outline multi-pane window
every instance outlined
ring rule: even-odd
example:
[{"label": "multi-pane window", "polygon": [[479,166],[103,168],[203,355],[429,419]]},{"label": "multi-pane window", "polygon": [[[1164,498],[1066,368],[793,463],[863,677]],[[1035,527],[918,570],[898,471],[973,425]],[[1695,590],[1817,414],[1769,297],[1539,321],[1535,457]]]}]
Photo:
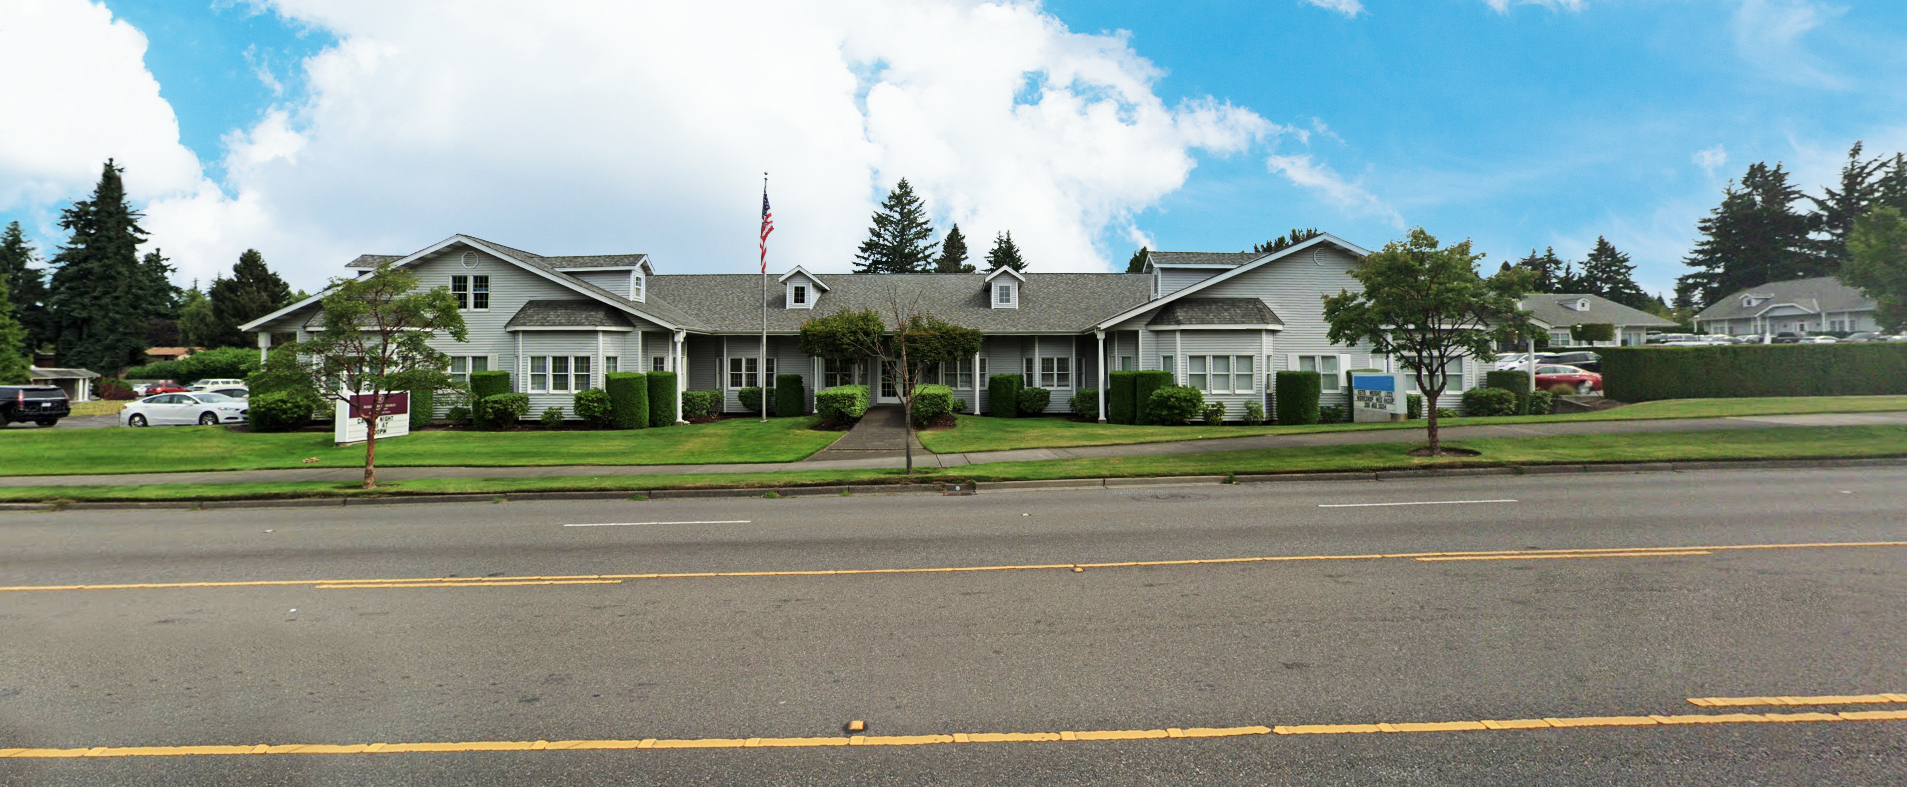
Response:
[{"label": "multi-pane window", "polygon": [[619,372],[619,356],[604,356],[604,367],[603,371],[605,375]]},{"label": "multi-pane window", "polygon": [[823,359],[823,387],[831,387],[854,384],[855,374],[854,362],[834,359]]},{"label": "multi-pane window", "polygon": [[653,356],[651,360],[651,371],[666,371],[666,356]]},{"label": "multi-pane window", "polygon": [[1015,305],[1015,298],[1014,285],[1009,282],[1000,282],[995,284],[996,301],[998,305],[1007,306]]},{"label": "multi-pane window", "polygon": [[980,380],[985,380],[988,374],[988,370],[987,359],[984,357],[978,358]]},{"label": "multi-pane window", "polygon": [[1071,357],[1044,357],[1039,359],[1041,387],[1049,389],[1068,389],[1072,388]]},{"label": "multi-pane window", "polygon": [[[759,362],[761,359],[757,357],[734,357],[729,359],[729,388],[734,389],[760,386]],[[776,372],[775,358],[771,357],[767,359],[767,375],[771,380]]]},{"label": "multi-pane window", "polygon": [[644,301],[644,296],[645,276],[639,271],[631,273],[631,299],[637,301]]},{"label": "multi-pane window", "polygon": [[1160,369],[1172,373],[1175,385],[1177,381],[1178,367],[1176,361],[1176,357],[1171,355],[1165,355],[1161,357],[1161,364]]},{"label": "multi-pane window", "polygon": [[1036,386],[1035,379],[1035,369],[1036,359],[1030,358],[1023,358],[1023,367],[1022,371],[1023,385],[1028,387],[1032,387]]},{"label": "multi-pane window", "polygon": [[1191,356],[1187,358],[1189,366],[1188,385],[1202,391],[1218,393],[1248,393],[1255,390],[1255,381],[1253,356]]},{"label": "multi-pane window", "polygon": [[945,362],[941,368],[941,379],[949,386],[958,389],[972,388],[974,379],[972,366],[964,361]]},{"label": "multi-pane window", "polygon": [[1341,390],[1341,377],[1340,360],[1337,355],[1300,355],[1298,371],[1311,371],[1318,372],[1321,377],[1321,389],[1326,392]]},{"label": "multi-pane window", "polygon": [[1118,356],[1118,370],[1123,371],[1132,371],[1136,370],[1135,361],[1135,356]]},{"label": "multi-pane window", "polygon": [[797,306],[807,305],[808,301],[808,290],[807,285],[797,284],[792,286],[792,303]]},{"label": "multi-pane window", "polygon": [[456,275],[451,277],[450,289],[459,309],[486,310],[489,306],[489,276],[476,276]]},{"label": "multi-pane window", "polygon": [[449,376],[458,383],[467,385],[469,381],[469,374],[475,372],[484,372],[489,371],[489,356],[478,355],[480,356],[450,356]]},{"label": "multi-pane window", "polygon": [[591,387],[591,378],[592,356],[531,356],[529,360],[528,391],[532,393],[553,393],[583,390]]}]

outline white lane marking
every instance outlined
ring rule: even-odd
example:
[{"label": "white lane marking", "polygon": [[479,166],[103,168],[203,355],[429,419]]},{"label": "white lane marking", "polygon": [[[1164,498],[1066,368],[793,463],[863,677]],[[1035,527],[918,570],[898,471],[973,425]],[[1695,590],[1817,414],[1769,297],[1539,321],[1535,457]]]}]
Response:
[{"label": "white lane marking", "polygon": [[1366,503],[1344,504],[1319,504],[1320,508],[1382,507],[1469,504],[1490,504],[1519,503],[1518,499],[1485,499],[1481,500],[1426,501],[1416,502]]},{"label": "white lane marking", "polygon": [[739,524],[751,523],[751,520],[721,520],[719,521],[673,521],[639,522],[599,523],[569,524],[562,525],[566,527],[600,527],[633,526],[674,525]]}]

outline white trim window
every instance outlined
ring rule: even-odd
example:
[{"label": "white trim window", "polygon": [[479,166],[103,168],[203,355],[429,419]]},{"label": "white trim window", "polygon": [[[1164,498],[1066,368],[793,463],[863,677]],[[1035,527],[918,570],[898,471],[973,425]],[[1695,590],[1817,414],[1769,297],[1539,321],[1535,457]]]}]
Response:
[{"label": "white trim window", "polygon": [[[1464,358],[1460,356],[1451,360],[1445,367],[1447,379],[1446,384],[1446,393],[1453,393],[1465,390],[1464,378],[1465,370]],[[1415,393],[1421,390],[1417,382],[1417,375],[1413,370],[1400,363],[1397,370],[1406,375],[1406,387],[1409,392]]]},{"label": "white trim window", "polygon": [[1118,371],[1133,371],[1136,369],[1134,356],[1126,355],[1118,356]]},{"label": "white trim window", "polygon": [[812,308],[811,290],[808,284],[791,282],[788,287],[787,308],[794,309],[807,309]]},{"label": "white trim window", "polygon": [[1307,371],[1318,372],[1321,377],[1321,392],[1335,392],[1342,389],[1343,379],[1343,366],[1339,355],[1332,354],[1328,355],[1297,355],[1297,371]]},{"label": "white trim window", "polygon": [[645,302],[645,292],[646,276],[639,270],[631,272],[630,296],[632,301],[641,302]]},{"label": "white trim window", "polygon": [[485,275],[466,276],[462,275],[452,275],[450,285],[450,290],[460,310],[485,311],[489,309],[489,277]]},{"label": "white trim window", "polygon": [[1178,384],[1178,368],[1176,362],[1176,356],[1172,355],[1162,355],[1161,358],[1160,370],[1167,371],[1173,375],[1173,384]]},{"label": "white trim window", "polygon": [[1017,288],[1015,282],[1005,281],[994,282],[993,291],[993,308],[1017,308]]},{"label": "white trim window", "polygon": [[667,356],[659,355],[651,357],[651,371],[658,371],[656,372],[666,371]]},{"label": "white trim window", "polygon": [[1208,393],[1251,393],[1255,391],[1254,357],[1249,355],[1231,356],[1222,355],[1212,356],[1188,356],[1189,365],[1188,385]]},{"label": "white trim window", "polygon": [[1035,369],[1036,359],[1031,357],[1027,357],[1023,359],[1022,368],[1023,386],[1028,387],[1036,387],[1034,381],[1036,377]]},{"label": "white trim window", "polygon": [[944,381],[951,387],[957,389],[972,389],[974,379],[972,366],[964,361],[951,361],[942,363],[940,379]]},{"label": "white trim window", "polygon": [[854,362],[835,359],[823,359],[823,388],[845,385],[851,385],[855,383],[856,371]]},{"label": "white trim window", "polygon": [[982,382],[986,381],[988,377],[988,362],[986,357],[982,356],[977,359],[978,365],[978,373]]},{"label": "white trim window", "polygon": [[[758,368],[760,359],[757,355],[745,357],[732,357],[728,359],[728,388],[733,389],[760,387]],[[772,380],[776,372],[776,359],[770,356],[767,360],[767,378]]]},{"label": "white trim window", "polygon": [[619,372],[619,356],[607,355],[603,357],[604,363],[603,371],[605,375]]},{"label": "white trim window", "polygon": [[592,387],[592,356],[529,356],[528,393],[565,393],[582,390]]},{"label": "white trim window", "polygon": [[449,356],[448,376],[458,383],[464,385],[469,384],[469,374],[477,372],[485,372],[490,371],[490,358],[486,355],[474,356]]},{"label": "white trim window", "polygon": [[1072,388],[1072,359],[1068,357],[1041,357],[1040,362],[1040,373],[1041,387],[1051,390]]}]

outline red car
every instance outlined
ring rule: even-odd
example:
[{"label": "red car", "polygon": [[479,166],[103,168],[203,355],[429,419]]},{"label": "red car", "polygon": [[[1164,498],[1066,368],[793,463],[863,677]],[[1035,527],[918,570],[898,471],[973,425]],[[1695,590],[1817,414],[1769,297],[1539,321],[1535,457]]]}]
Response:
[{"label": "red car", "polygon": [[1535,388],[1548,391],[1559,384],[1573,388],[1578,395],[1602,390],[1602,376],[1598,373],[1588,371],[1575,366],[1559,365],[1542,365],[1536,367]]},{"label": "red car", "polygon": [[187,388],[173,381],[165,380],[142,386],[136,394],[142,397],[168,393],[185,393],[190,392]]}]

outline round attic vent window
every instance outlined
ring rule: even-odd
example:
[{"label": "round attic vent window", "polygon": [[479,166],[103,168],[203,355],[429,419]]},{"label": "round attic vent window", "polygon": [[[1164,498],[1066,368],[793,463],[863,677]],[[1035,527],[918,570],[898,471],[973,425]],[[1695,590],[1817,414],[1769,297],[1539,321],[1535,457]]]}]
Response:
[{"label": "round attic vent window", "polygon": [[461,263],[463,267],[469,268],[473,268],[477,267],[479,260],[479,256],[473,251],[465,251],[461,257]]}]

